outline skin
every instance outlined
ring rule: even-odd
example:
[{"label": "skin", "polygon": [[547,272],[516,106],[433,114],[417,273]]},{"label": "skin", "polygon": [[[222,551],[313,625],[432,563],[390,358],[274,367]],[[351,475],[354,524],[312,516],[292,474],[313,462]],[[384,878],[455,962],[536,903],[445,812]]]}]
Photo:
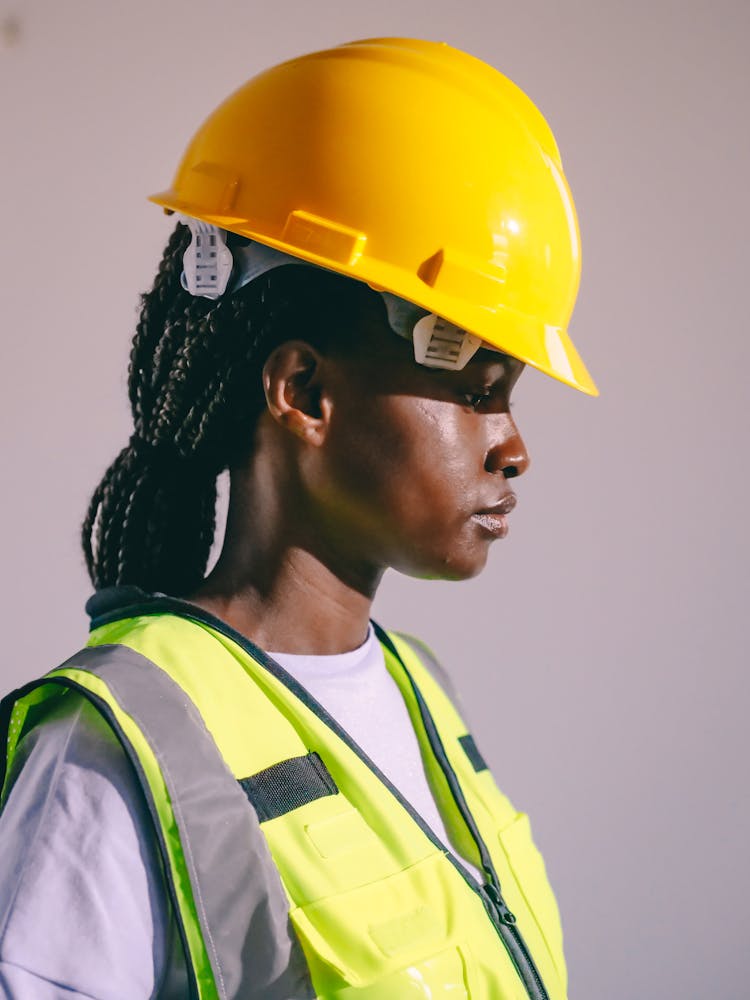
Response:
[{"label": "skin", "polygon": [[524,366],[518,359],[481,349],[461,372],[444,372],[416,364],[411,345],[376,324],[359,332],[357,354],[318,350],[303,340],[286,342],[271,353],[262,372],[267,406],[256,427],[246,463],[231,470],[230,502],[223,551],[214,569],[190,600],[221,618],[267,651],[326,655],[354,649],[365,640],[372,601],[385,569],[392,567],[411,576],[457,580],[473,577],[483,569],[500,523],[476,514],[501,502],[509,510],[515,502],[508,480],[526,471],[530,460],[510,412],[510,396]]}]

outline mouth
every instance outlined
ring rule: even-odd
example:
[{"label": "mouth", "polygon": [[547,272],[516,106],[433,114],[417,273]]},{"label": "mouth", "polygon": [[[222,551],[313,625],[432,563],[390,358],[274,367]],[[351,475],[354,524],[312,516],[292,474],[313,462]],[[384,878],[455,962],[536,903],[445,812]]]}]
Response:
[{"label": "mouth", "polygon": [[509,492],[496,505],[479,510],[472,515],[472,519],[486,532],[493,537],[502,539],[506,537],[509,529],[507,519],[507,515],[515,508],[517,501],[515,494]]}]

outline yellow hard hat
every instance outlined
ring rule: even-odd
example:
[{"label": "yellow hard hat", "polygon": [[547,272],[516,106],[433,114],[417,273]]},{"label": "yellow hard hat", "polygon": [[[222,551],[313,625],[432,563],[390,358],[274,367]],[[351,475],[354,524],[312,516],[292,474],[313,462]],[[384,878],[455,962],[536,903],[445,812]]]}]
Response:
[{"label": "yellow hard hat", "polygon": [[161,206],[247,237],[406,299],[563,382],[595,396],[598,391],[566,332],[580,278],[580,242],[575,210],[552,133],[537,108],[516,85],[486,63],[444,44],[412,39],[386,38],[354,42],[287,61],[254,77],[222,103],[206,120],[189,144],[171,188],[150,198]]}]

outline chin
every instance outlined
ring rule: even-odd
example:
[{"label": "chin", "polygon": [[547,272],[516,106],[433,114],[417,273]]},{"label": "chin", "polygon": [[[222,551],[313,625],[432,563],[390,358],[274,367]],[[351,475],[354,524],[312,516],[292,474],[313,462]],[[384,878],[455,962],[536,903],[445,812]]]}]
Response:
[{"label": "chin", "polygon": [[483,546],[481,551],[465,549],[458,553],[442,554],[433,554],[433,558],[427,559],[421,565],[401,566],[394,566],[398,571],[412,577],[420,579],[458,582],[471,579],[479,575],[485,568],[488,556],[488,547]]}]

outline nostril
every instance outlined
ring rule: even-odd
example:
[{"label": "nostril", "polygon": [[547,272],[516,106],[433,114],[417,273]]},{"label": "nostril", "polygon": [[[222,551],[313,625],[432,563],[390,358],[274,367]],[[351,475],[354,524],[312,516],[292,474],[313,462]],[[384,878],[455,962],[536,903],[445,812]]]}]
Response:
[{"label": "nostril", "polygon": [[517,477],[519,474],[518,468],[513,465],[504,467],[502,471],[505,479],[509,479]]}]

